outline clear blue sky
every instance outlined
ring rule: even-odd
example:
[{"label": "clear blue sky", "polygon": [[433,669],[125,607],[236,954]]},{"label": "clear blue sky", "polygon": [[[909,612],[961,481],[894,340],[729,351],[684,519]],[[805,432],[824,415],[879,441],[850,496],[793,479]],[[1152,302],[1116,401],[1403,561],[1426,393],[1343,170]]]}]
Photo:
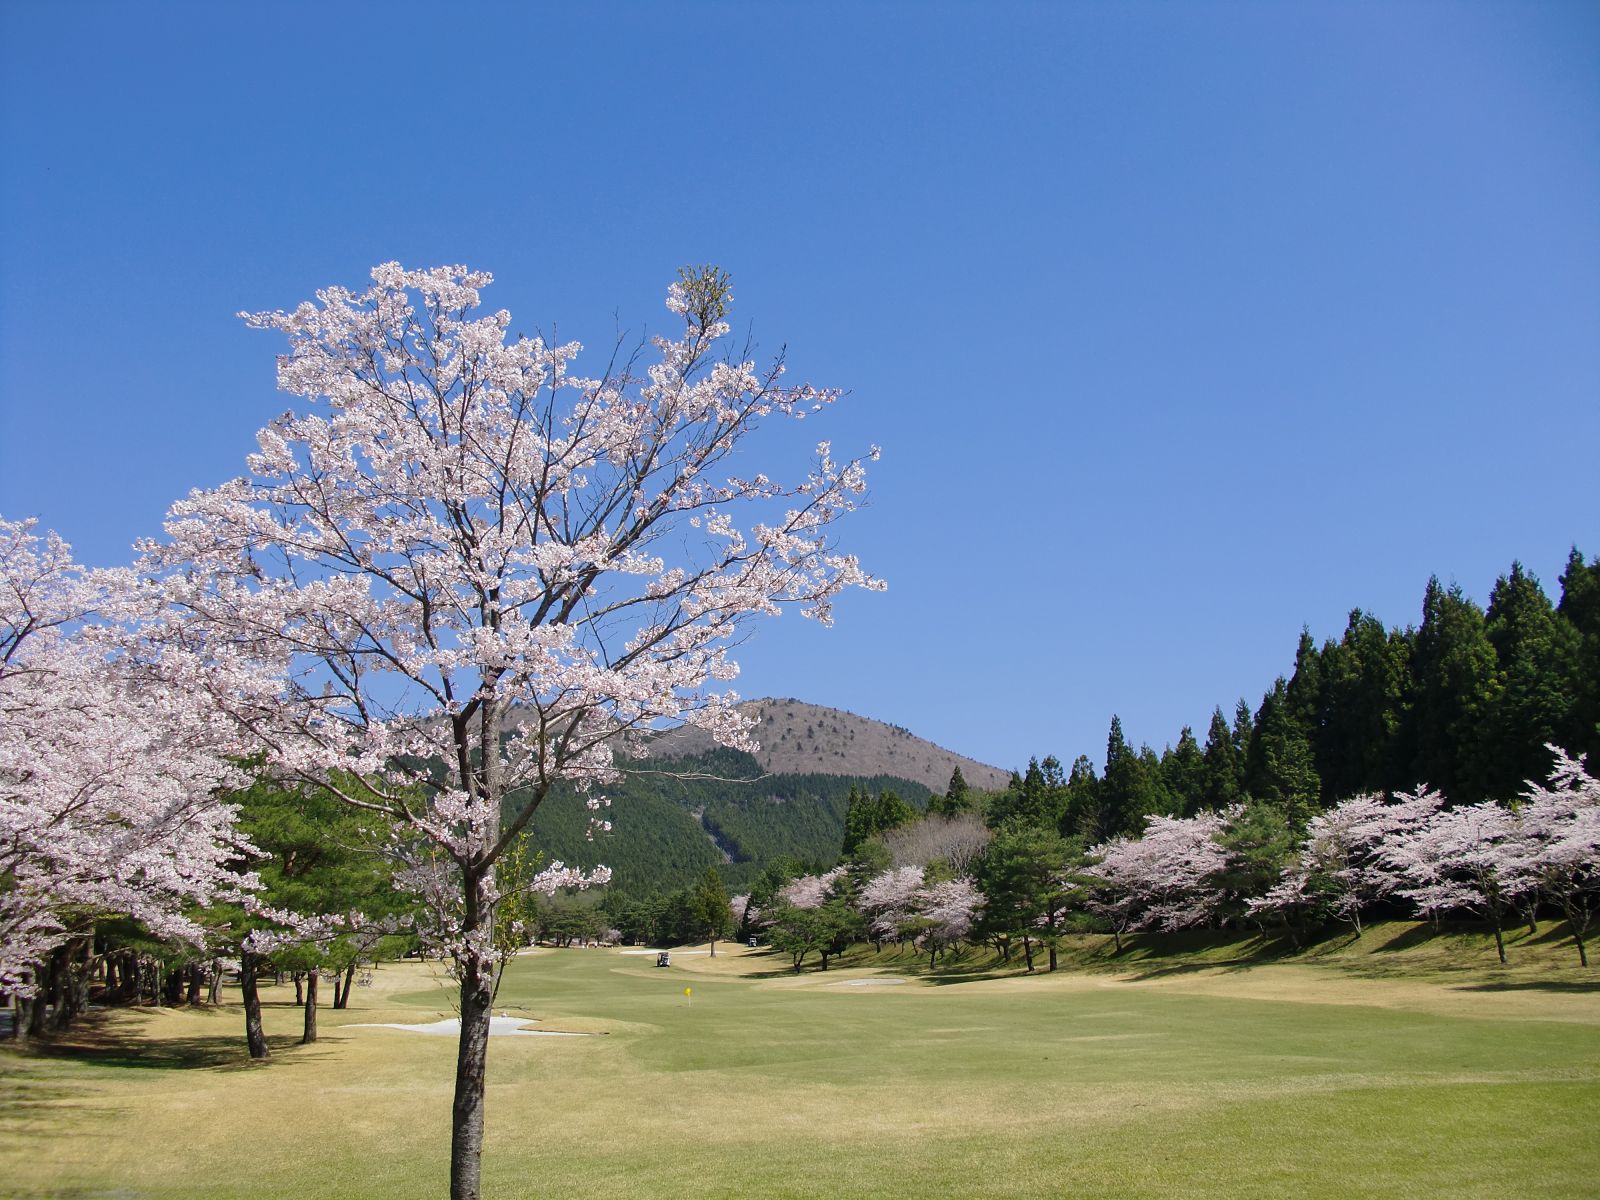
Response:
[{"label": "clear blue sky", "polygon": [[1156,748],[1289,669],[1299,628],[1334,637],[1355,605],[1394,625],[1415,622],[1430,573],[1479,598],[1518,557],[1553,591],[1570,544],[1600,554],[1600,7],[1592,3],[722,4],[46,4],[0,4],[0,514],[40,516],[97,565],[124,561],[177,495],[237,475],[258,427],[286,404],[273,390],[274,339],[244,330],[235,311],[290,306],[326,283],[360,284],[374,262],[465,263],[497,273],[491,303],[603,349],[615,327],[661,326],[660,294],[678,264],[713,260],[733,272],[740,318],[769,351],[786,343],[797,374],[853,393],[815,429],[844,448],[883,444],[872,504],[848,537],[891,590],[849,600],[832,632],[785,616],[746,647],[741,692],[795,696],[885,719],[1002,767],[1042,754],[1102,756],[1110,714]]}]

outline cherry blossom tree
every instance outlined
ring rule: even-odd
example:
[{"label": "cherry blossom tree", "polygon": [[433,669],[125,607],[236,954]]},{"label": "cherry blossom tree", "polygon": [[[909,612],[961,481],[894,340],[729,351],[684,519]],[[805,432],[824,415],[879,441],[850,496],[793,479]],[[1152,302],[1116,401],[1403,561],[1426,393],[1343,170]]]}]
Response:
[{"label": "cherry blossom tree", "polygon": [[902,938],[917,915],[924,882],[923,867],[913,865],[895,868],[875,876],[862,887],[856,898],[857,908],[867,923],[868,931],[875,943]]},{"label": "cherry blossom tree", "polygon": [[955,879],[938,882],[926,888],[919,894],[917,907],[922,926],[917,936],[917,944],[930,954],[930,966],[938,954],[969,937],[982,906],[983,896],[970,879]]},{"label": "cherry blossom tree", "polygon": [[[203,698],[175,691],[144,670],[135,632],[153,597],[128,571],[87,570],[73,561],[69,546],[54,534],[38,535],[34,521],[0,523],[0,987],[24,998],[33,995],[47,961],[54,973],[66,968],[69,941],[80,947],[72,968],[80,985],[87,980],[93,922],[114,913],[134,918],[155,937],[201,944],[205,932],[190,913],[220,893],[251,885],[225,869],[245,845],[234,830],[235,809],[216,800],[216,790],[239,779],[226,757],[231,730]],[[57,986],[56,1019],[64,1019],[76,1006]]]},{"label": "cherry blossom tree", "polygon": [[1109,922],[1118,952],[1122,950],[1121,934],[1134,929],[1176,930],[1209,921],[1224,897],[1214,881],[1227,863],[1226,853],[1216,838],[1225,826],[1223,815],[1204,813],[1192,818],[1147,816],[1145,834],[1138,839],[1116,838],[1090,851],[1091,864],[1082,873],[1095,883],[1088,907]]},{"label": "cherry blossom tree", "polygon": [[274,772],[319,783],[436,848],[440,887],[456,896],[440,929],[459,976],[461,1027],[453,1116],[451,1196],[478,1197],[498,862],[557,782],[594,790],[615,777],[614,757],[664,721],[697,726],[728,746],[751,748],[750,722],[735,709],[733,648],[754,619],[791,605],[826,624],[843,588],[881,586],[833,542],[834,521],[853,509],[865,487],[864,459],[840,459],[821,441],[807,473],[786,484],[746,463],[748,438],[771,419],[805,417],[832,403],[838,392],[784,384],[782,359],[765,368],[725,351],[728,278],[713,268],[682,272],[667,301],[684,330],[587,379],[573,371],[579,346],[511,336],[508,312],[476,315],[489,275],[459,267],[408,271],[393,263],[375,268],[369,289],[328,288],[293,311],[247,315],[248,324],[286,336],[278,387],[303,402],[262,430],[247,475],[174,505],[165,542],[144,547],[144,568],[166,588],[168,676],[212,697],[257,740]]},{"label": "cherry blossom tree", "polygon": [[1377,856],[1401,876],[1395,892],[1414,903],[1421,914],[1433,917],[1458,908],[1478,913],[1490,920],[1500,963],[1506,963],[1502,916],[1521,894],[1535,887],[1518,815],[1497,802],[1489,801],[1432,814],[1410,831],[1387,842]]},{"label": "cherry blossom tree", "polygon": [[1586,937],[1600,903],[1600,780],[1587,771],[1585,761],[1551,745],[1556,761],[1547,783],[1529,784],[1520,813],[1524,832],[1531,851],[1527,864],[1541,893],[1558,905],[1567,919],[1583,966],[1588,967]]},{"label": "cherry blossom tree", "polygon": [[1403,879],[1400,869],[1383,854],[1386,848],[1427,824],[1444,802],[1439,792],[1423,788],[1397,795],[1392,802],[1368,793],[1354,797],[1311,819],[1298,860],[1286,868],[1278,884],[1247,906],[1252,916],[1269,912],[1326,914],[1351,923],[1358,937],[1362,933],[1361,915],[1363,908],[1398,889]]}]

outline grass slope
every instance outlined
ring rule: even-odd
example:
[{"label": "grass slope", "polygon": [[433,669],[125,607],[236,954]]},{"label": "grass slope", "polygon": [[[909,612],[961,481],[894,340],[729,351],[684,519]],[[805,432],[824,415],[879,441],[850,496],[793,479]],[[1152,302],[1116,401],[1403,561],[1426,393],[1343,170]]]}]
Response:
[{"label": "grass slope", "polygon": [[[677,954],[671,972],[617,951],[539,951],[510,969],[499,1007],[597,1038],[496,1040],[491,1052],[486,1195],[502,1197],[1263,1197],[1590,1197],[1600,1159],[1592,1123],[1600,1098],[1600,991],[1549,937],[1520,940],[1510,969],[1483,962],[1482,937],[1408,945],[1409,927],[1393,926],[1258,966],[1241,962],[1242,946],[1197,946],[1157,960],[1147,945],[1114,962],[1096,938],[1073,945],[1077,969],[1026,978],[976,952],[931,971],[906,955],[860,953],[846,970],[793,975],[765,953]],[[265,1066],[243,1063],[238,1012],[113,1012],[54,1052],[0,1056],[0,1195],[43,1197],[441,1196],[444,1190],[453,1041],[347,1024],[430,1018],[449,1009],[448,989],[425,964],[386,967],[349,1013],[323,1013],[324,1042],[293,1047],[296,1012],[275,988],[267,1019],[278,1057]]]}]

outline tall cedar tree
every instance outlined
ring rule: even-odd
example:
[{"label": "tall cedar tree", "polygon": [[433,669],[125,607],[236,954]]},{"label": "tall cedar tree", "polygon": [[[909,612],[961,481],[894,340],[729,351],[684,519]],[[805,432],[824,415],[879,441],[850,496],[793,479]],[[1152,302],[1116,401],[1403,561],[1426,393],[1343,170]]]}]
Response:
[{"label": "tall cedar tree", "polygon": [[1600,762],[1600,556],[1589,563],[1575,546],[1571,551],[1561,581],[1563,589],[1558,611],[1576,634],[1575,690],[1561,742],[1572,752],[1589,754],[1591,763]]},{"label": "tall cedar tree", "polygon": [[1547,744],[1556,743],[1569,726],[1569,713],[1575,688],[1575,670],[1580,638],[1570,624],[1560,619],[1536,577],[1525,572],[1519,561],[1513,563],[1509,574],[1496,580],[1486,615],[1486,635],[1495,650],[1503,688],[1490,723],[1494,753],[1489,763],[1488,794],[1495,799],[1508,799],[1518,794],[1526,781],[1546,779],[1553,763]]},{"label": "tall cedar tree", "polygon": [[1257,714],[1246,760],[1246,791],[1251,797],[1275,806],[1293,823],[1301,824],[1319,808],[1320,788],[1306,731],[1295,718],[1286,681],[1281,676],[1265,696]]},{"label": "tall cedar tree", "polygon": [[1205,806],[1205,764],[1203,755],[1191,727],[1186,725],[1181,730],[1177,746],[1163,755],[1161,766],[1164,784],[1172,810],[1183,817],[1193,816]]},{"label": "tall cedar tree", "polygon": [[1436,577],[1429,580],[1424,598],[1423,621],[1417,635],[1415,657],[1418,744],[1415,777],[1440,790],[1454,805],[1473,804],[1488,798],[1495,772],[1493,739],[1495,712],[1503,690],[1497,656],[1488,636],[1483,612],[1454,585],[1444,589]]},{"label": "tall cedar tree", "polygon": [[1202,762],[1202,809],[1220,811],[1239,801],[1242,795],[1243,764],[1222,709],[1219,705],[1212,715]]}]

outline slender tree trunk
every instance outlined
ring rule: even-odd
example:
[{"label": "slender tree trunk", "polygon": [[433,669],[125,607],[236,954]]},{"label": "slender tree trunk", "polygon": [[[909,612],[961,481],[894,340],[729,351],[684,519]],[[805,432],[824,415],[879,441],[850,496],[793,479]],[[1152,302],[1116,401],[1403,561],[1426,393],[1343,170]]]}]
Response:
[{"label": "slender tree trunk", "polygon": [[1116,925],[1113,925],[1113,935],[1114,939],[1115,953],[1121,955],[1123,948],[1120,936],[1120,932]]},{"label": "slender tree trunk", "polygon": [[343,978],[343,989],[336,1001],[335,1007],[339,1009],[348,1008],[357,966],[353,961],[345,970]]},{"label": "slender tree trunk", "polygon": [[1495,941],[1499,962],[1504,966],[1507,962],[1503,941],[1500,912],[1496,908],[1493,913],[1493,926]]},{"label": "slender tree trunk", "polygon": [[220,995],[222,980],[222,970],[220,960],[214,959],[211,965],[208,1004],[215,1007],[220,1001]]},{"label": "slender tree trunk", "polygon": [[190,1006],[197,1006],[201,1003],[202,987],[203,983],[201,966],[197,963],[192,963],[189,967],[187,1002]]},{"label": "slender tree trunk", "polygon": [[716,939],[712,938],[710,942],[710,956],[715,958],[716,952],[715,948],[716,944]]},{"label": "slender tree trunk", "polygon": [[246,1021],[246,1034],[250,1057],[259,1060],[268,1058],[270,1053],[264,1037],[256,975],[259,964],[257,955],[245,953],[241,956],[240,978]]},{"label": "slender tree trunk", "polygon": [[1027,973],[1033,973],[1034,969],[1032,941],[1028,935],[1024,935],[1023,942],[1023,946]]},{"label": "slender tree trunk", "polygon": [[1054,941],[1048,943],[1048,971],[1053,972],[1057,970],[1057,947]]},{"label": "slender tree trunk", "polygon": [[464,907],[462,930],[466,947],[460,960],[460,1034],[452,1115],[451,1200],[480,1200],[481,1158],[484,1134],[484,1111],[487,1053],[493,997],[493,962],[477,948],[479,933],[485,934],[494,915],[487,899],[492,881],[492,868],[469,868],[463,871]]},{"label": "slender tree trunk", "polygon": [[339,971],[335,971],[332,976],[333,992],[333,1008],[337,1010],[343,1007],[344,993],[342,985],[342,975]]},{"label": "slender tree trunk", "polygon": [[293,982],[295,989],[295,1004],[302,1007],[305,1003],[305,973],[301,972],[294,972],[292,976]]},{"label": "slender tree trunk", "polygon": [[317,1042],[317,1013],[319,973],[313,970],[309,972],[306,981],[304,1001],[304,1017],[302,1045]]}]

